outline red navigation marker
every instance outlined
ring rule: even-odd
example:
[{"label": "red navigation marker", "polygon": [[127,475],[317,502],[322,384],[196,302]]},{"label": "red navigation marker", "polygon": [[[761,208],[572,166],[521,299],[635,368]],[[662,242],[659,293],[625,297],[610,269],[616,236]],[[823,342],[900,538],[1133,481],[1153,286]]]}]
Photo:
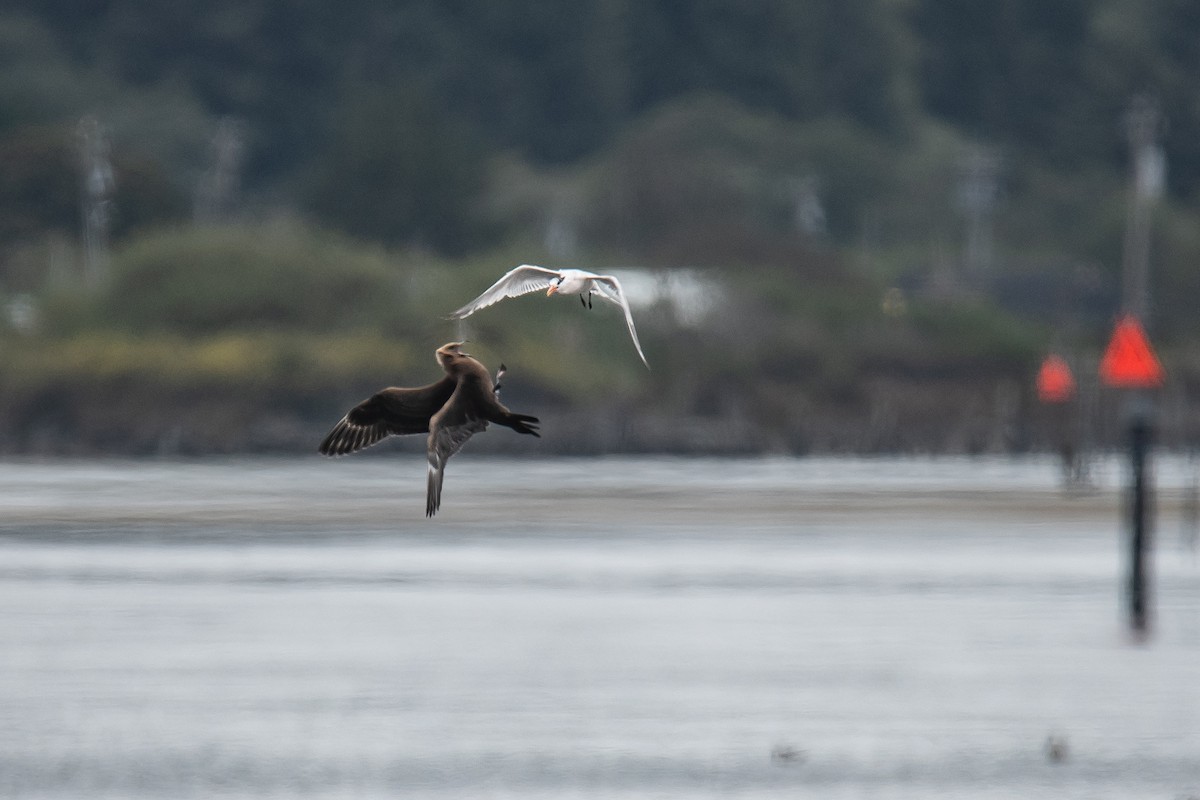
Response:
[{"label": "red navigation marker", "polygon": [[1036,383],[1039,400],[1045,403],[1064,403],[1070,400],[1075,395],[1076,384],[1069,366],[1061,357],[1051,354],[1044,361],[1039,370]]},{"label": "red navigation marker", "polygon": [[1100,376],[1109,387],[1144,389],[1161,387],[1165,379],[1165,372],[1153,350],[1139,321],[1131,315],[1125,315],[1118,320],[1100,365]]}]

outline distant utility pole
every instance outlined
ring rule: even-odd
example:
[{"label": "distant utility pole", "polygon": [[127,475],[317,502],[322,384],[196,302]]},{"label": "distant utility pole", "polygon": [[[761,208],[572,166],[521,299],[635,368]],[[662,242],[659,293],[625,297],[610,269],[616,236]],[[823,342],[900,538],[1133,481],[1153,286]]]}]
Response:
[{"label": "distant utility pole", "polygon": [[991,272],[994,255],[993,216],[998,196],[998,176],[1001,163],[998,155],[990,148],[980,146],[973,149],[961,162],[957,205],[966,218],[966,229],[964,249],[964,269],[968,278],[976,279]]},{"label": "distant utility pole", "polygon": [[107,277],[109,261],[109,233],[112,199],[115,189],[115,180],[110,158],[110,143],[105,129],[96,118],[88,116],[83,118],[76,127],[81,169],[81,209],[84,249],[84,275],[86,284],[92,287],[100,285]]},{"label": "distant utility pole", "polygon": [[212,141],[212,161],[210,167],[201,178],[196,194],[194,209],[194,220],[201,224],[227,221],[232,218],[237,206],[241,183],[241,174],[245,152],[245,137],[242,123],[236,119],[226,116],[220,122]]},{"label": "distant utility pole", "polygon": [[820,197],[821,181],[816,175],[811,175],[794,179],[791,183],[791,192],[793,204],[793,222],[795,229],[806,236],[821,237],[827,233],[827,225],[826,214]]},{"label": "distant utility pole", "polygon": [[1134,97],[1125,119],[1125,126],[1129,144],[1132,169],[1132,183],[1123,256],[1123,282],[1122,301],[1125,312],[1136,317],[1145,324],[1149,308],[1148,285],[1148,269],[1152,211],[1163,192],[1165,181],[1165,157],[1158,140],[1161,117],[1157,102],[1147,94]]},{"label": "distant utility pole", "polygon": [[573,215],[568,211],[563,210],[560,203],[556,203],[549,213],[546,223],[543,238],[543,244],[547,251],[556,260],[568,260],[576,257],[578,249],[578,240],[577,225]]}]

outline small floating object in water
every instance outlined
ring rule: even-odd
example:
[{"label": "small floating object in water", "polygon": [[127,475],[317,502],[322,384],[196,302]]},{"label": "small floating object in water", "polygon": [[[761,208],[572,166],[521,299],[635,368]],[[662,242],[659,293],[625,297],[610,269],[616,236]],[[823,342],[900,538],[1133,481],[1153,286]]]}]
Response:
[{"label": "small floating object in water", "polygon": [[1069,755],[1069,749],[1065,737],[1058,735],[1052,734],[1047,737],[1044,748],[1047,759],[1052,763],[1062,763],[1066,761]]},{"label": "small floating object in water", "polygon": [[801,763],[806,759],[806,755],[805,751],[787,744],[781,743],[775,746],[771,752],[771,761],[778,764],[797,764]]}]

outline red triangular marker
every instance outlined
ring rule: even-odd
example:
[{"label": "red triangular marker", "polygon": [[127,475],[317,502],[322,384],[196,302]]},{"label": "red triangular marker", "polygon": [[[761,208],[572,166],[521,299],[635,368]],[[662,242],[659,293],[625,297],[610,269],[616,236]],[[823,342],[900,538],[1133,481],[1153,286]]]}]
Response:
[{"label": "red triangular marker", "polygon": [[1162,386],[1165,379],[1165,372],[1147,340],[1144,330],[1136,318],[1127,314],[1118,320],[1100,365],[1100,376],[1107,385],[1116,388],[1156,388]]},{"label": "red triangular marker", "polygon": [[1037,376],[1037,390],[1039,399],[1046,403],[1063,403],[1069,401],[1075,394],[1076,384],[1070,369],[1066,362],[1059,356],[1051,354],[1043,362]]}]

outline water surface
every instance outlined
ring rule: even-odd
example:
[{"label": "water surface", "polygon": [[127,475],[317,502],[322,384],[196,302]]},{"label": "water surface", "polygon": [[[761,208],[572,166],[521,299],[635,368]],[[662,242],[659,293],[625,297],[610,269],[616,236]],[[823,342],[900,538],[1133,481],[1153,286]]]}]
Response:
[{"label": "water surface", "polygon": [[[940,797],[1183,798],[1200,795],[1200,574],[1184,523],[1193,475],[1187,462],[1159,460],[1155,637],[1135,645],[1122,628],[1121,464],[1098,463],[1093,492],[1063,493],[1052,460],[871,460],[495,459],[462,455],[449,467],[442,513],[426,521],[422,456],[395,452],[374,458],[197,462],[21,461],[0,463],[0,794],[7,798],[519,797],[722,798]],[[1067,742],[1067,759],[1053,763],[1044,752],[1050,735]]]}]

